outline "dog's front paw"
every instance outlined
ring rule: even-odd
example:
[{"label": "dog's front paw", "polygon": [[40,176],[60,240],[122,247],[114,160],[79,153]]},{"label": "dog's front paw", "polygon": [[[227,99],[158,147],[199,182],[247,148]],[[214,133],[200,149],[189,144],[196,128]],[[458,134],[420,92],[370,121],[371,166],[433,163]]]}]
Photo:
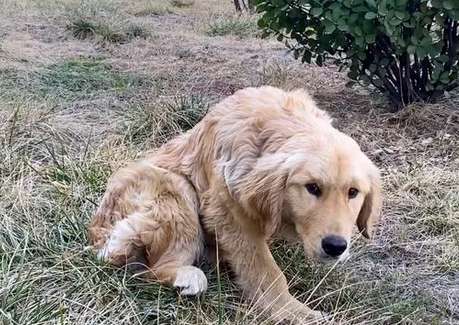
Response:
[{"label": "dog's front paw", "polygon": [[207,290],[207,279],[203,271],[196,267],[192,266],[183,266],[177,270],[177,274],[173,286],[180,289],[180,295],[199,295]]}]

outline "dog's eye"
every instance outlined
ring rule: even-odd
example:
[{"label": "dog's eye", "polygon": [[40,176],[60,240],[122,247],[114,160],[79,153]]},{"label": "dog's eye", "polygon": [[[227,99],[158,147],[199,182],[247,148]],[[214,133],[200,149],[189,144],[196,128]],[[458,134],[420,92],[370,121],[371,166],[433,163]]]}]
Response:
[{"label": "dog's eye", "polygon": [[320,197],[321,193],[322,194],[320,189],[318,185],[315,183],[309,183],[311,184],[306,184],[306,188],[309,193],[317,197]]},{"label": "dog's eye", "polygon": [[349,199],[353,199],[354,198],[358,195],[359,192],[360,191],[355,188],[350,188],[348,192],[348,195]]}]

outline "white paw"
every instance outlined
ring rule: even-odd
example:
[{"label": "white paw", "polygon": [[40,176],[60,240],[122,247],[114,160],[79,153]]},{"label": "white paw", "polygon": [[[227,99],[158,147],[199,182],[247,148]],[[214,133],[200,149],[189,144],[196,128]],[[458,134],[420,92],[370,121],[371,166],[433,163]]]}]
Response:
[{"label": "white paw", "polygon": [[181,289],[180,294],[183,295],[197,295],[201,294],[207,290],[207,279],[203,271],[196,267],[192,266],[185,266],[178,269],[176,279],[173,285],[175,287]]}]

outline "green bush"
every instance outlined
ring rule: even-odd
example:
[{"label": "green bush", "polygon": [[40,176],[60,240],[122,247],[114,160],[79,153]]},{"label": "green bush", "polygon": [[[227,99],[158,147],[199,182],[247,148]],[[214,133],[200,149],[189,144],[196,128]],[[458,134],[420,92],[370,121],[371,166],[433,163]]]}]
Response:
[{"label": "green bush", "polygon": [[373,86],[389,96],[392,103],[398,108],[419,100],[429,101],[456,87],[458,83],[459,36],[458,31],[459,9],[459,0],[338,0],[334,1],[304,0],[257,0],[257,10],[263,14],[259,21],[259,25],[268,34],[275,34],[280,41],[286,39],[286,43],[292,50],[297,58],[301,58],[303,62],[314,62],[320,65],[329,60],[343,68],[348,68],[348,76],[354,81]]}]

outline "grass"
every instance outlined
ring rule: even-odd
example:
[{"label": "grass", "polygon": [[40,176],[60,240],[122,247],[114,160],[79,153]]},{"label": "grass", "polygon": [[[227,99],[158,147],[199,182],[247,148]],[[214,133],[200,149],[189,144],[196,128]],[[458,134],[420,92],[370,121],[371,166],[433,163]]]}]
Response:
[{"label": "grass", "polygon": [[8,68],[0,71],[0,85],[3,91],[0,97],[16,98],[17,97],[28,96],[34,98],[47,98],[76,99],[89,96],[99,95],[103,92],[110,92],[114,94],[121,94],[127,91],[131,88],[148,86],[151,82],[148,78],[139,74],[126,73],[118,71],[102,59],[90,58],[73,58],[43,67],[39,67],[34,71],[30,72],[22,71],[12,68]]},{"label": "grass", "polygon": [[15,68],[10,68],[6,68],[0,69],[0,87],[2,91],[1,95],[6,96],[17,96],[28,88],[29,83],[28,80],[28,73],[22,72]]},{"label": "grass", "polygon": [[171,0],[169,1],[172,6],[179,8],[185,8],[193,6],[195,2],[194,0]]},{"label": "grass", "polygon": [[130,39],[147,39],[150,35],[150,33],[143,26],[135,24],[129,24],[126,29],[125,32],[127,38]]},{"label": "grass", "polygon": [[74,37],[81,40],[88,39],[93,39],[102,44],[111,43],[124,43],[137,38],[147,39],[150,35],[144,26],[135,24],[120,25],[116,23],[104,21],[100,22],[95,19],[85,18],[78,18],[68,23],[67,28]]},{"label": "grass", "polygon": [[[457,185],[459,181],[456,173],[449,173],[439,168],[435,168],[431,167],[427,170],[421,167],[413,167],[409,172],[397,177],[397,186],[404,188],[397,200],[409,202],[417,201],[421,209],[412,209],[411,205],[405,207],[403,204],[399,209],[404,209],[403,220],[406,225],[417,230],[417,233],[423,232],[427,235],[441,236],[459,229],[459,222],[454,213],[459,210],[459,194],[457,191]],[[430,188],[432,183],[442,187],[442,191],[438,192],[433,192]],[[423,202],[422,206],[419,202]]]},{"label": "grass", "polygon": [[259,79],[260,77],[259,83],[261,84],[270,85],[276,87],[284,88],[285,85],[288,84],[288,80],[292,72],[288,70],[288,68],[280,62],[274,61],[266,64],[262,66],[259,72]]},{"label": "grass", "polygon": [[149,146],[162,143],[174,136],[190,129],[204,116],[207,111],[207,102],[202,98],[194,96],[186,97],[181,96],[164,101],[155,103],[153,107],[150,103],[145,104],[141,102],[133,105],[129,111],[121,113],[126,121],[127,120],[125,133],[129,142],[140,145],[145,145]]},{"label": "grass", "polygon": [[144,1],[134,3],[121,0],[105,0],[99,1],[93,0],[77,1],[75,2],[63,0],[62,4],[66,11],[60,14],[66,17],[66,28],[74,38],[81,40],[93,40],[97,44],[105,46],[112,44],[123,44],[139,38],[146,39],[151,35],[150,31],[146,24],[130,19],[132,14],[136,14],[136,8],[144,8],[151,7],[150,2]]},{"label": "grass", "polygon": [[[151,8],[141,13],[133,9],[132,2],[121,0],[64,0],[39,2],[23,0],[14,2],[0,2],[0,20],[2,27],[2,53],[0,64],[0,324],[260,324],[264,320],[243,300],[228,271],[202,262],[209,281],[209,291],[199,299],[179,297],[174,290],[154,283],[144,283],[130,270],[114,268],[98,261],[87,248],[86,226],[103,193],[107,179],[117,168],[196,124],[212,104],[240,87],[267,84],[291,88],[301,86],[310,89],[320,105],[332,114],[338,127],[355,138],[382,170],[385,190],[384,216],[371,243],[355,237],[350,260],[333,267],[305,261],[301,247],[275,243],[272,252],[291,283],[292,292],[311,306],[331,313],[344,324],[457,324],[459,320],[459,298],[457,288],[459,269],[459,196],[459,140],[458,95],[437,104],[414,105],[399,113],[392,113],[381,98],[357,89],[346,89],[346,78],[333,67],[306,66],[285,58],[280,45],[270,40],[250,40],[256,33],[253,25],[242,23],[247,17],[232,17],[232,3],[215,0],[195,1],[192,6],[181,8],[173,4],[150,0],[136,2],[135,8]],[[109,26],[108,35],[121,31],[122,37],[140,37],[143,30],[155,30],[155,39],[148,37],[142,42],[103,42],[98,27],[101,21]],[[152,8],[161,3],[179,14],[154,13]],[[69,31],[65,29],[68,22],[77,22],[82,16],[85,20]],[[202,25],[215,27],[214,34],[203,33]]]},{"label": "grass", "polygon": [[[285,268],[289,278],[294,279],[291,286],[296,294],[304,301],[308,303],[313,307],[332,311],[336,318],[357,324],[363,323],[370,318],[376,318],[378,323],[394,324],[407,319],[416,319],[420,317],[423,321],[431,324],[437,322],[441,319],[435,306],[434,297],[421,289],[403,287],[408,279],[405,274],[394,272],[383,279],[376,280],[361,274],[356,274],[355,270],[350,271],[351,265],[358,262],[355,257],[343,264],[330,267],[312,264],[305,267],[298,267],[304,258],[301,249],[293,248],[287,250],[279,248],[285,246],[279,246],[277,258],[279,263]],[[304,287],[315,289],[310,293],[304,294]],[[361,257],[363,247],[359,247],[357,256]],[[403,300],[399,298],[405,296]],[[366,309],[370,305],[370,310]],[[318,282],[322,285],[317,286]],[[411,291],[408,295],[407,290]]]},{"label": "grass", "polygon": [[256,21],[253,17],[249,16],[224,16],[210,23],[207,32],[208,36],[226,36],[231,35],[243,39],[243,38],[256,37],[259,33],[257,28]]},{"label": "grass", "polygon": [[76,59],[66,61],[46,67],[39,75],[40,84],[44,92],[51,93],[58,93],[59,95],[76,94],[80,93],[89,94],[106,90],[124,90],[132,85],[140,82],[140,81],[116,71],[109,65],[100,60],[84,59]]},{"label": "grass", "polygon": [[132,6],[132,10],[131,8],[129,12],[135,16],[160,16],[174,13],[173,9],[172,8],[169,4],[161,2],[147,1],[148,2],[144,2],[138,3]]},{"label": "grass", "polygon": [[97,35],[97,31],[99,27],[93,22],[92,21],[81,18],[79,18],[69,23],[67,27],[72,33],[74,37],[81,40],[96,36]]},{"label": "grass", "polygon": [[149,81],[143,76],[116,71],[112,66],[101,59],[81,58],[73,58],[54,64],[38,68],[35,72],[27,73],[11,69],[0,70],[0,76],[4,76],[0,82],[3,87],[4,95],[13,98],[26,95],[36,98],[43,98],[47,97],[65,99],[74,99],[92,96],[99,95],[103,92],[110,92],[114,94],[121,94],[131,88],[148,85]]}]

